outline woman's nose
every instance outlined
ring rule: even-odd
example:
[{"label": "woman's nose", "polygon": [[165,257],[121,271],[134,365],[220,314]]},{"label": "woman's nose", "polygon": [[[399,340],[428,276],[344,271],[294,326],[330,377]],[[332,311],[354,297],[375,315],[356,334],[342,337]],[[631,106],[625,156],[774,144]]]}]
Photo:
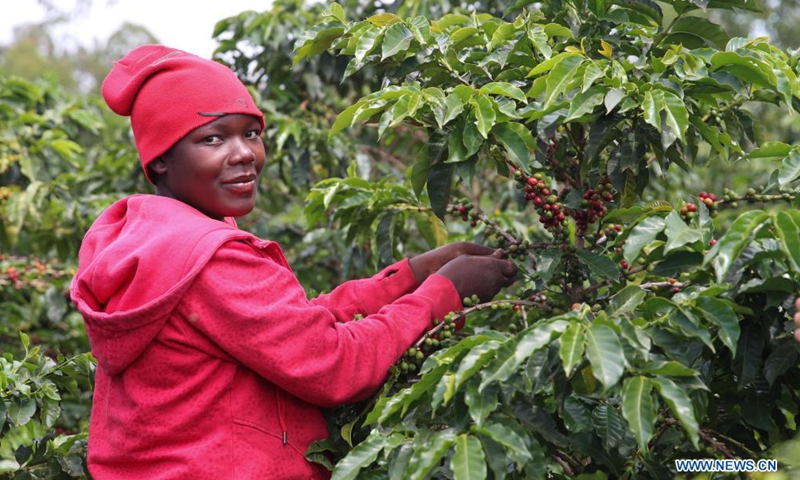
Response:
[{"label": "woman's nose", "polygon": [[233,151],[232,154],[232,159],[234,162],[251,163],[256,161],[256,150],[248,143],[247,139],[238,139],[232,146]]}]

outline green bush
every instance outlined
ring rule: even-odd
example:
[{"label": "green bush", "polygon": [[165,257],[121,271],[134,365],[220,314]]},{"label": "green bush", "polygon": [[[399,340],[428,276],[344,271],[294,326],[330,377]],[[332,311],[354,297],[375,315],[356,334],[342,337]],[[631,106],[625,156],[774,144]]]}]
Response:
[{"label": "green bush", "polygon": [[[792,144],[761,141],[749,105],[768,101],[792,113],[798,101],[797,59],[759,39],[732,38],[705,17],[705,9],[752,9],[748,1],[672,2],[520,2],[503,16],[455,11],[437,18],[382,13],[351,22],[342,7],[334,3],[295,45],[296,62],[326,50],[349,60],[346,76],[368,66],[381,74],[382,85],[341,112],[332,127],[332,135],[354,125],[369,124],[382,136],[405,124],[426,136],[408,173],[411,195],[398,195],[398,185],[366,185],[352,177],[322,182],[310,193],[307,211],[319,218],[332,209],[331,218],[351,235],[376,236],[388,259],[396,254],[407,220],[421,210],[466,221],[453,231],[503,248],[525,269],[516,291],[489,303],[471,304],[441,321],[407,353],[374,403],[333,416],[332,439],[318,445],[308,455],[325,463],[317,451],[346,451],[369,435],[337,464],[333,478],[562,478],[591,474],[596,478],[670,478],[676,474],[675,458],[771,458],[773,447],[797,434],[799,357],[788,312],[800,278],[800,212],[797,198],[800,154]],[[668,199],[664,187],[665,171],[691,175],[710,161],[735,165],[765,159],[773,162],[767,182]],[[454,335],[453,322],[467,316],[467,329]],[[396,200],[372,209],[383,194]]]}]

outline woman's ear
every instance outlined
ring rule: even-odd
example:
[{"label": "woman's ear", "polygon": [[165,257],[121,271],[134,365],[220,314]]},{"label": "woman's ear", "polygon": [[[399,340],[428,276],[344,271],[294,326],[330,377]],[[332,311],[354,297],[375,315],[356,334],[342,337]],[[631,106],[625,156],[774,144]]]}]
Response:
[{"label": "woman's ear", "polygon": [[148,168],[150,169],[152,173],[158,176],[165,174],[168,170],[167,163],[163,156],[160,156],[148,164]]}]

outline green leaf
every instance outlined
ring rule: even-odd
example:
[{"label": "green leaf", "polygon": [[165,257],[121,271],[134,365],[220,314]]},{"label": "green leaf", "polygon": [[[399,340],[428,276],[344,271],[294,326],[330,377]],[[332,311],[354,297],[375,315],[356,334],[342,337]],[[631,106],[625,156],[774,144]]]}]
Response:
[{"label": "green leaf", "polygon": [[714,351],[715,349],[708,330],[704,327],[699,326],[699,321],[693,313],[681,308],[677,308],[669,313],[667,317],[669,324],[678,329],[686,336],[692,338],[699,338],[710,350]]},{"label": "green leaf", "polygon": [[656,416],[657,406],[652,394],[653,384],[647,377],[639,376],[627,379],[624,383],[622,395],[622,412],[636,439],[641,451],[647,451],[648,443],[654,432],[654,427]]},{"label": "green leaf", "polygon": [[637,285],[628,285],[613,296],[606,311],[609,317],[615,317],[624,315],[635,310],[643,301],[646,296],[646,292],[642,288]]},{"label": "green leaf", "polygon": [[393,24],[386,30],[384,39],[382,45],[382,51],[381,60],[383,60],[409,48],[411,41],[414,37],[410,29],[402,22],[398,22]]},{"label": "green leaf", "polygon": [[512,122],[495,124],[492,128],[491,132],[508,153],[511,159],[515,161],[525,169],[529,168],[530,152],[535,147],[535,141],[529,129],[520,123]]},{"label": "green leaf", "polygon": [[545,323],[539,323],[520,333],[516,340],[512,342],[507,342],[504,346],[511,347],[500,350],[497,356],[483,372],[484,378],[480,385],[480,391],[493,382],[501,382],[509,378],[526,359],[535,351],[548,345],[557,335],[566,329],[568,323],[562,320],[557,320]]},{"label": "green leaf", "polygon": [[450,199],[452,184],[452,179],[455,169],[455,165],[444,163],[432,165],[430,169],[427,184],[428,193],[432,209],[438,218],[445,222],[446,209]]},{"label": "green leaf", "polygon": [[550,59],[552,55],[552,49],[548,43],[548,38],[547,34],[542,26],[534,24],[528,31],[528,37],[531,41],[533,45],[546,59]]},{"label": "green leaf", "polygon": [[467,387],[464,396],[464,401],[468,408],[469,414],[474,424],[480,427],[489,415],[496,410],[499,404],[498,399],[498,388],[497,384],[493,384],[480,391],[477,382],[471,382]]},{"label": "green leaf", "polygon": [[606,390],[615,385],[619,380],[623,372],[625,360],[623,354],[623,350],[619,338],[615,332],[607,326],[600,324],[592,324],[586,331],[587,342],[586,347],[587,356],[592,366],[593,375],[603,384]]},{"label": "green leaf", "polygon": [[403,395],[397,394],[401,401],[394,403],[390,400],[378,421],[381,423],[393,413],[400,410],[400,415],[404,416],[409,409],[413,402],[420,398],[424,395],[433,391],[434,388],[450,367],[447,365],[439,365],[421,377],[420,380],[408,388],[408,393],[403,392]]},{"label": "green leaf", "polygon": [[561,94],[565,92],[567,87],[574,77],[584,59],[578,55],[571,55],[562,58],[549,73],[547,77],[545,99],[543,107],[546,108],[550,107]]},{"label": "green leaf", "polygon": [[537,264],[537,270],[543,282],[548,283],[553,276],[555,274],[563,256],[563,251],[559,249],[546,249],[540,252]]},{"label": "green leaf", "polygon": [[784,187],[795,181],[800,175],[800,152],[794,150],[782,160],[782,166],[778,171],[778,184],[782,187]]},{"label": "green leaf", "polygon": [[658,377],[653,380],[661,395],[668,405],[673,413],[681,423],[688,435],[693,445],[698,449],[699,431],[699,426],[697,421],[692,403],[685,391],[671,380],[663,377]]},{"label": "green leaf", "polygon": [[395,243],[394,238],[394,212],[390,211],[382,215],[375,230],[375,236],[380,264],[385,266],[393,263],[394,257],[394,247]]},{"label": "green leaf", "polygon": [[522,103],[527,103],[527,98],[522,90],[508,82],[490,82],[479,89],[479,92],[486,95],[492,94],[501,95],[514,99]]},{"label": "green leaf", "polygon": [[645,121],[654,127],[660,132],[662,132],[662,112],[665,114],[664,119],[666,123],[683,143],[685,143],[685,133],[689,124],[689,116],[688,111],[682,99],[674,93],[658,89],[655,89],[645,92],[644,99],[641,106]]},{"label": "green leaf", "polygon": [[664,231],[668,239],[663,252],[666,254],[685,245],[694,243],[703,239],[707,229],[695,229],[688,226],[684,222],[677,211],[672,211],[666,218]]},{"label": "green leaf", "polygon": [[378,27],[383,27],[397,23],[403,21],[397,15],[390,13],[380,13],[367,18],[367,21]]},{"label": "green leaf", "polygon": [[374,48],[377,40],[381,33],[380,29],[375,27],[369,26],[365,30],[360,36],[356,46],[354,56],[357,62],[359,63],[363,62],[365,58]]},{"label": "green leaf", "polygon": [[602,104],[605,97],[606,88],[601,86],[594,86],[589,89],[574,96],[570,103],[570,110],[563,122],[568,122],[588,114],[592,113],[595,107]]},{"label": "green leaf", "polygon": [[609,452],[620,444],[625,434],[625,422],[622,416],[615,408],[605,403],[597,407],[592,413],[592,422],[595,429],[595,434],[600,438],[605,450]]},{"label": "green leaf", "polygon": [[699,296],[695,301],[696,306],[706,319],[719,326],[718,336],[731,352],[734,357],[736,354],[736,349],[740,333],[739,319],[733,308],[726,301],[708,296]]},{"label": "green leaf", "polygon": [[338,115],[330,131],[330,137],[338,133],[344,129],[350,127],[353,123],[355,117],[363,108],[368,103],[364,99],[347,108]]},{"label": "green leaf", "polygon": [[756,229],[762,225],[770,216],[761,210],[751,210],[742,214],[736,219],[725,234],[719,239],[717,243],[706,256],[705,261],[706,265],[713,257],[713,263],[718,283],[722,283],[731,266],[744,248],[749,242],[750,237]]},{"label": "green leaf", "polygon": [[440,461],[449,450],[455,442],[455,436],[453,432],[449,430],[444,430],[436,432],[424,448],[419,448],[415,450],[409,462],[407,477],[410,480],[421,480],[426,477],[438,466]]},{"label": "green leaf", "polygon": [[347,456],[337,463],[332,473],[331,480],[351,480],[357,478],[361,469],[374,462],[380,452],[386,444],[386,440],[377,430],[373,430],[369,437],[365,440],[357,445],[354,449],[349,452]]},{"label": "green leaf", "polygon": [[466,26],[458,29],[454,31],[450,34],[450,41],[453,47],[457,49],[465,45],[458,45],[463,42],[468,43],[479,41],[480,34],[480,30],[474,27],[470,26]]},{"label": "green leaf", "polygon": [[477,438],[466,434],[462,434],[457,437],[455,447],[455,452],[451,460],[450,467],[454,475],[454,480],[484,480],[487,476],[487,471],[483,449],[480,442]]},{"label": "green leaf", "polygon": [[576,253],[582,263],[586,265],[592,273],[598,277],[616,281],[619,277],[619,270],[617,264],[612,260],[606,256],[585,250],[581,250]]},{"label": "green leaf", "polygon": [[456,390],[460,388],[464,382],[481,369],[495,356],[498,349],[502,344],[498,341],[488,341],[477,346],[471,350],[464,357],[459,364],[459,367],[455,375],[455,386]]},{"label": "green leaf", "polygon": [[[445,125],[454,119],[463,112],[465,103],[461,95],[455,92],[451,92],[446,98],[446,110],[444,119],[443,124]],[[468,97],[471,98],[472,94]]]},{"label": "green leaf", "polygon": [[46,430],[53,427],[60,416],[62,412],[59,401],[48,398],[44,398],[42,401],[42,405],[40,414],[42,423]]},{"label": "green leaf", "polygon": [[503,446],[507,451],[511,451],[518,460],[518,464],[523,464],[532,459],[532,456],[526,445],[524,438],[507,426],[498,423],[494,423],[483,427],[472,427],[473,431],[485,435]]},{"label": "green leaf", "polygon": [[769,141],[764,143],[747,154],[747,158],[751,159],[770,158],[782,158],[787,156],[791,153],[793,149],[792,145],[776,141]]},{"label": "green leaf", "polygon": [[723,28],[705,18],[694,16],[684,16],[674,23],[670,30],[670,34],[664,39],[665,44],[670,43],[677,44],[682,43],[685,48],[691,49],[703,47],[707,45],[719,49],[723,49],[730,39]]},{"label": "green leaf", "polygon": [[582,360],[584,352],[584,332],[585,328],[583,324],[579,323],[572,323],[565,331],[561,337],[560,342],[559,354],[562,361],[563,367],[566,375],[570,376],[574,367]]},{"label": "green leaf", "polygon": [[772,213],[772,222],[776,229],[777,236],[780,240],[781,248],[786,256],[793,271],[800,272],[800,228],[793,217],[789,214],[785,212]]},{"label": "green leaf", "polygon": [[581,91],[586,92],[599,79],[603,77],[608,69],[608,63],[604,60],[592,60],[594,61],[587,62],[583,77],[582,87]]},{"label": "green leaf", "polygon": [[745,388],[755,380],[761,366],[764,347],[764,337],[760,324],[754,323],[744,323],[742,326],[742,331],[737,349],[737,355],[734,361],[734,369],[738,375],[738,386],[740,390]]},{"label": "green leaf", "polygon": [[4,401],[0,401],[0,431],[4,431],[4,428],[8,413],[6,405]]},{"label": "green leaf", "polygon": [[554,37],[559,36],[569,39],[575,38],[574,37],[571,31],[568,27],[555,23],[549,23],[544,26],[545,33],[550,37]]},{"label": "green leaf", "polygon": [[793,339],[786,338],[774,343],[770,354],[764,364],[764,375],[770,385],[773,385],[776,379],[792,368],[798,366],[798,349]]},{"label": "green leaf", "polygon": [[35,399],[31,398],[20,398],[12,402],[8,410],[8,418],[12,425],[20,427],[27,424],[36,412],[37,404]]},{"label": "green leaf", "polygon": [[339,4],[335,2],[330,5],[330,14],[342,23],[345,24],[347,23],[343,7]]},{"label": "green leaf", "polygon": [[477,127],[483,138],[488,138],[488,134],[494,125],[496,118],[496,113],[494,108],[494,104],[490,98],[480,93],[473,98],[471,102],[473,106],[473,114],[476,120]]},{"label": "green leaf", "polygon": [[623,247],[624,257],[628,263],[633,263],[637,258],[644,247],[652,244],[658,234],[664,230],[666,223],[664,219],[658,216],[651,216],[635,225],[627,238]]},{"label": "green leaf", "polygon": [[644,363],[638,367],[639,372],[651,375],[659,375],[671,377],[697,377],[701,373],[678,362],[673,360],[669,361],[652,361]]},{"label": "green leaf", "polygon": [[750,83],[767,88],[777,88],[777,77],[770,65],[754,56],[748,55],[743,55],[736,52],[727,51],[725,52],[717,52],[712,55],[709,61],[714,71],[724,71],[729,72],[744,81]]}]

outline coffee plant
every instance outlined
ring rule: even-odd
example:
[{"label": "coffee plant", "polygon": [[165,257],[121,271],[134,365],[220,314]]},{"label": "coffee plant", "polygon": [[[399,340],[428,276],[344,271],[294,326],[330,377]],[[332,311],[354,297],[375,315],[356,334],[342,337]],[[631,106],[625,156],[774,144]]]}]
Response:
[{"label": "coffee plant", "polygon": [[[352,169],[346,178],[323,180],[308,195],[307,213],[314,222],[329,216],[352,239],[371,240],[381,264],[393,260],[409,239],[408,219],[433,245],[450,235],[500,247],[522,267],[517,287],[485,304],[464,298],[464,309],[442,319],[400,359],[382,391],[370,401],[331,412],[331,438],[312,446],[307,457],[334,467],[333,478],[672,478],[677,474],[674,460],[684,458],[781,459],[781,476],[797,475],[797,459],[776,447],[797,435],[800,406],[800,354],[792,337],[791,304],[800,287],[800,151],[794,146],[765,136],[750,107],[764,103],[777,105],[791,116],[799,104],[798,55],[771,46],[766,38],[733,38],[706,17],[714,9],[756,10],[755,2],[745,0],[663,1],[595,0],[520,2],[494,14],[456,9],[435,17],[384,12],[353,21],[336,2],[295,42],[295,63],[323,53],[348,60],[345,79],[369,67],[381,84],[337,115],[331,135],[352,127],[373,128],[381,138],[398,129],[412,129],[422,140],[406,175],[407,183],[363,181]],[[760,162],[770,172],[761,184],[693,192],[676,201],[659,196],[664,182],[677,170],[688,176],[710,165],[741,165]]]}]

